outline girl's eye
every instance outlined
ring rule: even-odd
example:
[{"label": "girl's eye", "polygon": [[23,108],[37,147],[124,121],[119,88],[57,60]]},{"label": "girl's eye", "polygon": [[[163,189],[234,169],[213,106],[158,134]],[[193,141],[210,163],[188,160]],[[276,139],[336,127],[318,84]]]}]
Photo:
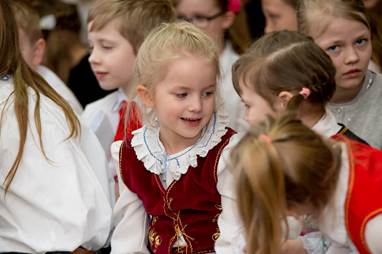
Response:
[{"label": "girl's eye", "polygon": [[338,51],[339,51],[339,46],[338,45],[334,45],[329,47],[325,50],[330,53],[334,53]]},{"label": "girl's eye", "polygon": [[204,97],[208,97],[213,95],[214,93],[214,91],[207,91],[203,93],[202,96]]},{"label": "girl's eye", "polygon": [[360,38],[356,40],[355,43],[356,45],[361,46],[365,44],[366,44],[367,40],[368,39],[362,38]]},{"label": "girl's eye", "polygon": [[187,95],[187,93],[177,93],[174,95],[178,98],[185,98]]},{"label": "girl's eye", "polygon": [[107,50],[109,50],[113,48],[112,46],[108,45],[101,45],[102,49]]}]

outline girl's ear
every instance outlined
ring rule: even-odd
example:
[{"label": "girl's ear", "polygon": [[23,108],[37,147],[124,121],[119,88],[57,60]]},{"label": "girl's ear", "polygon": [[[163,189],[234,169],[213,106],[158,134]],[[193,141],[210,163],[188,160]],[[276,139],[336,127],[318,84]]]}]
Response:
[{"label": "girl's ear", "polygon": [[285,110],[289,102],[294,95],[291,92],[287,91],[282,91],[278,94],[277,98],[278,97],[280,103],[279,103],[281,107],[281,108]]},{"label": "girl's ear", "polygon": [[231,11],[227,11],[224,15],[223,17],[224,19],[222,24],[222,28],[224,29],[228,29],[229,28],[233,25],[235,18],[235,13]]},{"label": "girl's ear", "polygon": [[153,97],[149,90],[144,85],[140,84],[136,86],[136,89],[137,95],[146,107],[152,108],[154,106],[154,102]]}]

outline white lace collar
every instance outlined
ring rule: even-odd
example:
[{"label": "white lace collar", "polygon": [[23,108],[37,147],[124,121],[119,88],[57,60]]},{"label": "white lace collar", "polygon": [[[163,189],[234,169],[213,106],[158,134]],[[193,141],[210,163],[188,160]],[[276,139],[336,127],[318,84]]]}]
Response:
[{"label": "white lace collar", "polygon": [[229,123],[228,116],[219,112],[213,114],[208,124],[204,129],[201,138],[193,145],[178,153],[168,156],[159,138],[159,128],[153,128],[146,125],[139,129],[132,132],[133,136],[131,144],[135,152],[138,159],[143,162],[146,169],[147,170],[155,174],[160,175],[167,171],[175,180],[179,180],[182,174],[185,174],[190,166],[195,168],[197,165],[197,156],[205,157],[209,151],[219,143],[227,130],[226,127]]}]

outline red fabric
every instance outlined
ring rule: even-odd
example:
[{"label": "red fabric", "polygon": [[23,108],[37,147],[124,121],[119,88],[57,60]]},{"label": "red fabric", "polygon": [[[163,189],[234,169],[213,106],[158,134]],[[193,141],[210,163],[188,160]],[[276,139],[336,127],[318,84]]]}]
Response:
[{"label": "red fabric", "polygon": [[[164,188],[158,175],[151,173],[145,169],[143,163],[136,158],[136,155],[128,140],[125,140],[120,151],[120,165],[121,175],[124,182],[130,190],[136,193],[143,203],[146,213],[152,216],[149,229],[148,237],[151,251],[155,254],[184,253],[205,253],[214,252],[214,243],[219,235],[217,222],[217,218],[221,211],[221,198],[217,190],[217,164],[221,153],[224,147],[228,144],[230,137],[234,134],[233,130],[229,129],[223,137],[221,142],[208,152],[207,156],[203,158],[198,157],[198,164],[197,168],[189,168],[186,174],[182,175],[178,181],[174,181],[167,189]],[[187,247],[181,248],[171,248],[181,233],[187,243]]]},{"label": "red fabric", "polygon": [[349,154],[350,161],[349,180],[345,211],[345,220],[348,232],[359,253],[364,254],[371,253],[367,246],[365,239],[365,229],[367,222],[376,216],[382,214],[382,151],[373,148],[369,146],[346,138],[340,135],[335,135],[333,139],[344,141],[350,149]]},{"label": "red fabric", "polygon": [[[135,102],[132,102],[130,107],[129,110],[129,114],[127,117],[126,112],[127,107],[128,109],[128,105],[127,101],[123,101],[120,106],[119,113],[119,121],[116,134],[115,133],[114,141],[123,140],[126,138],[131,138],[132,136],[131,132],[135,130],[140,128],[142,125],[141,120],[140,113],[137,106]],[[125,126],[126,120],[128,121],[127,125],[127,129]]]}]

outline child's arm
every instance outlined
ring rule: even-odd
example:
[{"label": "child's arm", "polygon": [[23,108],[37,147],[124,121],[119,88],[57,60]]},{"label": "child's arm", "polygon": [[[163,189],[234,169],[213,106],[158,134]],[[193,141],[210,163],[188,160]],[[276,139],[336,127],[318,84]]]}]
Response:
[{"label": "child's arm", "polygon": [[365,234],[366,242],[368,246],[371,253],[382,253],[382,243],[381,239],[382,231],[382,215],[378,215],[369,221],[366,225]]},{"label": "child's arm", "polygon": [[[117,170],[120,194],[113,211],[113,222],[115,229],[111,239],[111,254],[117,254],[121,253],[126,254],[132,253],[137,254],[150,253],[147,247],[148,218],[142,203],[136,194],[130,191],[124,183],[120,175],[120,170]],[[119,161],[119,148],[122,142],[117,142],[112,145],[112,153],[113,159]]]},{"label": "child's arm", "polygon": [[237,207],[237,201],[235,193],[235,179],[232,170],[228,168],[230,151],[233,146],[237,143],[239,139],[238,135],[234,135],[231,139],[230,143],[222,153],[219,162],[217,174],[218,174],[218,180],[217,187],[221,197],[222,212],[218,218],[218,224],[220,232],[220,235],[215,244],[215,250],[217,254],[236,254],[243,253],[245,248],[245,232],[238,214]]}]

